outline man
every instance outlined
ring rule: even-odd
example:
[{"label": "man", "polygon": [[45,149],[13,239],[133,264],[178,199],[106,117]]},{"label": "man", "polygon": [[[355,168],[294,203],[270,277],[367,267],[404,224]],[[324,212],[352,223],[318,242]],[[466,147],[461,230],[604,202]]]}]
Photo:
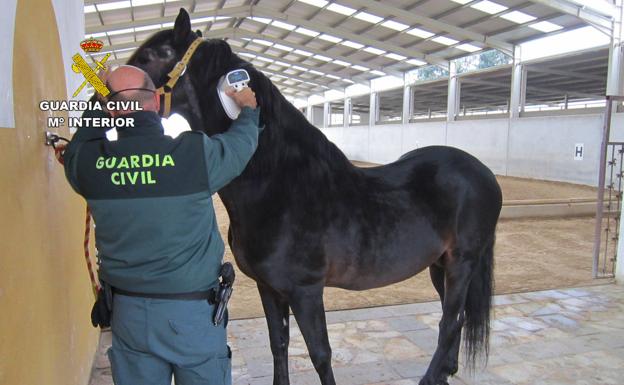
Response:
[{"label": "man", "polygon": [[[137,101],[142,107],[142,111],[109,111],[113,117],[134,118],[134,127],[117,127],[118,141],[109,142],[103,129],[80,127],[65,151],[65,169],[67,177],[74,190],[88,201],[96,226],[96,243],[98,250],[100,280],[113,287],[112,322],[113,344],[108,353],[111,362],[114,382],[118,385],[170,385],[172,373],[178,385],[203,384],[231,384],[230,353],[226,343],[225,325],[213,326],[212,317],[215,306],[209,299],[211,289],[217,286],[224,246],[217,227],[211,196],[243,171],[257,146],[259,111],[253,91],[249,88],[229,94],[242,109],[240,116],[225,133],[211,137],[199,132],[182,133],[176,140],[164,135],[159,115],[160,100],[148,75],[137,67],[121,66],[107,76],[106,83],[110,90],[109,101]],[[104,117],[106,112],[86,110],[83,117]]]}]

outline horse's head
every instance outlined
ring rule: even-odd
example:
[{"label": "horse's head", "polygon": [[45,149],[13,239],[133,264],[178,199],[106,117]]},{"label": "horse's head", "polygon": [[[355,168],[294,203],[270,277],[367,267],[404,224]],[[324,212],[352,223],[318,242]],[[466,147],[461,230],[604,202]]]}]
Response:
[{"label": "horse's head", "polygon": [[[225,41],[218,39],[210,39],[202,42],[193,55],[188,64],[186,70],[179,79],[172,92],[172,112],[176,112],[185,117],[193,130],[202,130],[211,135],[226,130],[231,123],[219,101],[216,90],[219,78],[231,69],[252,66],[236,56]],[[182,8],[176,19],[173,30],[159,31],[139,47],[129,60],[127,64],[141,68],[149,74],[158,88],[163,85],[169,80],[167,75],[182,58],[193,41],[202,35],[200,31],[192,32],[189,14]]]}]

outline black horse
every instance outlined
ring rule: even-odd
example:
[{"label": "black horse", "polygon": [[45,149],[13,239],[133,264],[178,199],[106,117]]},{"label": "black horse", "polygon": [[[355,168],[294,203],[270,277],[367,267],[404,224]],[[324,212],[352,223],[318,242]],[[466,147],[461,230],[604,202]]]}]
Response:
[{"label": "black horse", "polygon": [[[331,286],[354,290],[364,290],[396,283],[429,268],[431,279],[442,301],[443,316],[440,323],[438,345],[429,367],[419,384],[446,384],[448,376],[457,372],[462,326],[468,363],[474,365],[476,356],[482,352],[487,359],[491,298],[493,287],[493,250],[496,226],[501,207],[501,192],[493,173],[473,156],[455,148],[439,146],[422,148],[408,153],[395,162],[385,166],[362,169],[353,166],[342,152],[285,99],[267,77],[233,53],[229,45],[223,40],[207,40],[199,46],[173,93],[173,110],[186,118],[192,128],[212,135],[226,130],[230,123],[218,100],[216,89],[219,78],[230,70],[244,68],[248,71],[261,108],[261,122],[266,126],[260,136],[258,149],[243,173],[219,192],[230,217],[229,242],[239,268],[257,282],[268,325],[274,362],[274,384],[288,384],[289,307],[295,316],[322,384],[335,384],[323,302],[323,287]],[[167,74],[197,36],[191,29],[189,15],[181,9],[173,29],[157,32],[137,50],[127,63],[146,69],[158,86],[165,83]]]}]

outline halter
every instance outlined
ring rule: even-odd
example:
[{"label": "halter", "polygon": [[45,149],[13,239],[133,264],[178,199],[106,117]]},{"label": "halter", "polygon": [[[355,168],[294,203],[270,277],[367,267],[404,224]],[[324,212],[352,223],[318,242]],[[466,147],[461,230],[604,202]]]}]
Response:
[{"label": "halter", "polygon": [[175,85],[181,76],[185,73],[188,64],[194,53],[203,40],[201,37],[197,37],[190,45],[181,59],[166,76],[170,79],[165,84],[156,90],[157,94],[164,95],[164,109],[162,117],[168,118],[170,113],[171,107],[172,92]]}]

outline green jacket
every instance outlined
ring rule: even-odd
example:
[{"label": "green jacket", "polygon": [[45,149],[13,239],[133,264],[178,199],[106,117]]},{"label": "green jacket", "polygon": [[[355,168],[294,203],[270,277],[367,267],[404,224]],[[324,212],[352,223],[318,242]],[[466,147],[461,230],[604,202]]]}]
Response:
[{"label": "green jacket", "polygon": [[[242,172],[257,147],[259,111],[245,107],[227,132],[210,137],[197,131],[183,133],[174,139],[164,134],[159,115],[152,112],[136,112],[125,117],[133,117],[135,126],[118,130],[118,141],[107,141],[104,129],[85,127],[78,130],[67,147],[64,158],[66,175],[73,189],[87,200],[95,222],[100,278],[114,287],[129,291],[145,293],[181,293],[205,290],[216,285],[224,251],[224,244],[218,230],[211,196]],[[86,111],[82,117],[97,117],[106,115],[100,111]]]}]

